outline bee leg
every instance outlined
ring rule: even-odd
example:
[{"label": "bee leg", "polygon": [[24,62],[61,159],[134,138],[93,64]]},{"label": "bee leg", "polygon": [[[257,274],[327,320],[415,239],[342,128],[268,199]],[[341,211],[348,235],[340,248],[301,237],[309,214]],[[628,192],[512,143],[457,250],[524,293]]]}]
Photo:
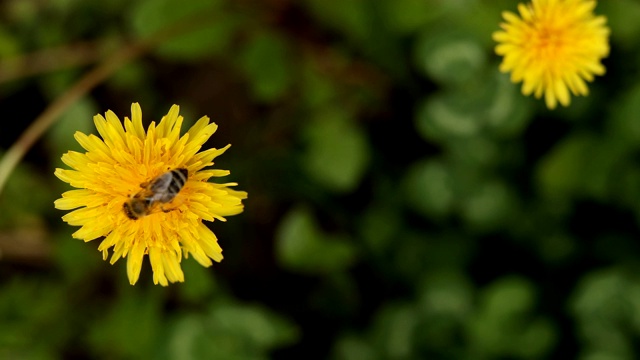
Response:
[{"label": "bee leg", "polygon": [[165,213],[166,213],[177,210],[180,212],[182,212],[182,210],[181,210],[177,207],[169,209],[165,209],[164,207],[161,207],[161,210]]}]

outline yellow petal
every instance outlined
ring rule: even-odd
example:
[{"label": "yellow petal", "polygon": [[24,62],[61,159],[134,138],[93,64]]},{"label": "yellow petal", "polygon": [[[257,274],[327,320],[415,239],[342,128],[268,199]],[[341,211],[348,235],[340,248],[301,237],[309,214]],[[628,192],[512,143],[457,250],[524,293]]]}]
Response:
[{"label": "yellow petal", "polygon": [[131,251],[128,256],[127,263],[127,273],[130,284],[133,285],[138,281],[140,274],[143,260],[144,252],[146,247],[142,241],[137,241],[133,246]]}]

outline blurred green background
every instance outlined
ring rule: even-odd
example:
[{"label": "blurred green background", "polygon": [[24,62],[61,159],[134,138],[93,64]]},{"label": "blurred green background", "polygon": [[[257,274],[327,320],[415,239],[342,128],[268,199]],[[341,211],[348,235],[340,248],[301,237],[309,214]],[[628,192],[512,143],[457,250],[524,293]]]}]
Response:
[{"label": "blurred green background", "polygon": [[[640,72],[640,2],[633,0],[602,1],[595,11],[606,16],[612,33],[606,76],[595,79],[588,98],[572,98],[571,107],[548,111],[543,102],[521,96],[519,86],[497,70],[500,59],[493,52],[491,33],[499,28],[501,10],[516,11],[516,0],[193,0],[78,1],[0,0],[0,151],[6,151],[40,112],[99,62],[126,44],[144,39],[178,21],[193,24],[191,31],[178,33],[118,71],[67,110],[17,167],[0,198],[0,358],[23,359],[95,358],[222,359],[634,359],[640,357]],[[189,124],[206,114],[221,126],[207,147],[234,146],[215,163],[250,193],[243,214],[210,224],[224,250],[225,261],[205,270],[192,259],[183,260],[186,282],[165,288],[153,285],[148,260],[136,287],[128,285],[124,260],[112,266],[102,260],[97,241],[86,244],[69,236],[76,229],[63,223],[52,202],[69,187],[52,175],[63,152],[81,149],[72,137],[75,130],[96,134],[91,117],[110,109],[121,117],[129,116],[131,102],[140,102],[145,121],[158,120],[175,102]]]}]

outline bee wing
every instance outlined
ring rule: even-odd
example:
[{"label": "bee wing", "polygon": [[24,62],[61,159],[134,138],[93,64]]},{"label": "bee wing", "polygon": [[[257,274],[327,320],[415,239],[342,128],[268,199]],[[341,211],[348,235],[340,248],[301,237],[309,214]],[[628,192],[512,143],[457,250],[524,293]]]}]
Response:
[{"label": "bee wing", "polygon": [[[172,181],[172,177],[171,173],[164,173],[153,180],[149,186],[149,190],[154,194],[166,194],[170,186]],[[156,200],[161,200],[159,199],[153,199]]]}]

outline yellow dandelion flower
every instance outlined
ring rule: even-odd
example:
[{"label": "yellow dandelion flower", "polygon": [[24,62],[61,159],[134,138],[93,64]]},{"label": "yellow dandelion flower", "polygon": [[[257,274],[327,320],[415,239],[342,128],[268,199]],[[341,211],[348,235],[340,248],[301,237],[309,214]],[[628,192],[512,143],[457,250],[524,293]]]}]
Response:
[{"label": "yellow dandelion flower", "polygon": [[604,16],[595,16],[593,11],[596,6],[596,0],[533,0],[528,5],[518,4],[519,16],[506,10],[502,15],[506,22],[499,25],[504,30],[493,33],[493,38],[498,44],[495,49],[496,53],[504,57],[500,67],[501,72],[511,72],[511,80],[515,83],[522,81],[522,94],[527,95],[533,94],[539,99],[544,92],[546,105],[550,109],[554,109],[559,101],[565,107],[570,103],[570,94],[587,96],[588,90],[585,80],[592,82],[595,75],[603,75],[606,71],[600,60],[609,54],[608,36],[610,32]]},{"label": "yellow dandelion flower", "polygon": [[213,164],[213,160],[230,148],[199,150],[218,127],[205,116],[198,120],[184,135],[180,135],[183,117],[179,115],[179,107],[174,104],[158,124],[152,121],[146,132],[143,126],[141,107],[135,102],[131,107],[132,117],[124,119],[124,126],[112,111],[94,117],[94,123],[102,138],[77,132],[74,137],[87,152],[68,151],[61,160],[73,170],[56,168],[55,175],[75,188],[62,194],[62,198],[55,201],[55,207],[62,210],[73,210],[61,218],[70,225],[81,226],[72,236],[86,242],[103,237],[98,249],[106,260],[112,247],[111,265],[121,258],[127,257],[127,272],[130,283],[135,284],[139,278],[144,255],[148,254],[155,284],[166,286],[170,282],[185,281],[180,264],[181,259],[190,255],[205,268],[222,260],[222,250],[215,235],[202,221],[226,220],[224,217],[241,213],[243,209],[242,201],[248,193],[231,189],[236,183],[217,184],[207,181],[213,177],[221,177],[230,174],[227,170],[205,169]]}]

